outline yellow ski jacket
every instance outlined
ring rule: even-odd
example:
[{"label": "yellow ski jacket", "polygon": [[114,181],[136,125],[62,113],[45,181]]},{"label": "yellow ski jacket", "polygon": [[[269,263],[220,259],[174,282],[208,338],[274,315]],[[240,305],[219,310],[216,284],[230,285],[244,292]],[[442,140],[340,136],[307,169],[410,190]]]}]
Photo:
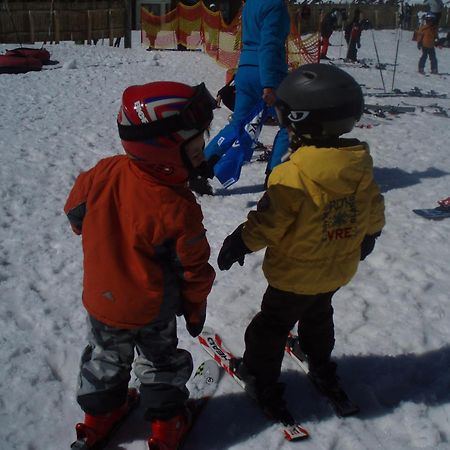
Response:
[{"label": "yellow ski jacket", "polygon": [[380,232],[385,224],[384,211],[384,200],[373,177],[373,163],[366,144],[354,139],[339,139],[335,148],[319,148],[312,145],[301,147],[291,155],[290,160],[274,168],[268,180],[268,189],[259,202],[256,210],[249,213],[242,232],[243,241],[252,252],[267,247],[263,265],[263,271],[270,285],[281,290],[308,295],[333,291],[349,282],[356,272],[360,258],[360,246],[365,236]]}]

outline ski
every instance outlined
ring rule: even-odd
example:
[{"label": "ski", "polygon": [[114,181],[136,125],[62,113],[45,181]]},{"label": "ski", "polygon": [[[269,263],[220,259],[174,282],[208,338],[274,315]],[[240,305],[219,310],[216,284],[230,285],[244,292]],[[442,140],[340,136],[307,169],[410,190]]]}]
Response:
[{"label": "ski", "polygon": [[87,436],[84,430],[83,424],[77,424],[76,428],[77,436],[77,440],[72,443],[70,449],[73,450],[100,450],[105,448],[109,442],[112,436],[113,436],[126,420],[134,409],[139,405],[140,395],[136,388],[128,388],[128,412],[115,424],[106,438],[99,441],[93,445],[89,445],[87,440]]},{"label": "ski", "polygon": [[315,383],[313,378],[309,375],[309,369],[306,355],[300,350],[299,341],[297,336],[291,332],[288,337],[285,349],[287,353],[305,373],[312,382],[320,394],[324,396],[329,401],[333,407],[337,416],[341,417],[345,417],[357,414],[360,410],[358,406],[351,400],[349,398],[347,394],[341,386],[339,389],[328,390],[326,391],[322,389]]},{"label": "ski", "polygon": [[425,218],[433,220],[439,220],[450,217],[450,197],[449,197],[436,202],[440,205],[438,207],[430,209],[414,209],[413,212]]},{"label": "ski", "polygon": [[364,95],[367,97],[411,97],[432,98],[447,98],[447,94],[443,93],[439,93],[433,90],[427,91],[429,92],[424,92],[420,89],[418,87],[414,87],[414,88],[408,91],[403,91],[399,89],[394,89],[392,92],[374,93],[365,92]]},{"label": "ski", "polygon": [[[213,358],[217,365],[221,367],[242,389],[246,390],[246,383],[236,375],[230,366],[230,362],[236,358],[224,345],[221,337],[210,328],[205,327],[198,338],[199,342],[207,353]],[[299,423],[289,424],[278,422],[281,426],[281,430],[285,439],[289,441],[304,439],[309,437],[309,433]]]},{"label": "ski", "polygon": [[422,217],[432,220],[441,220],[445,218],[449,218],[450,216],[450,210],[448,209],[446,210],[439,207],[435,207],[437,208],[425,209],[413,209],[413,212]]},{"label": "ski", "polygon": [[363,109],[366,109],[370,111],[370,112],[381,113],[397,114],[409,112],[413,112],[417,109],[413,106],[409,106],[389,105],[379,105],[365,104]]},{"label": "ski", "polygon": [[193,378],[189,383],[190,398],[188,399],[187,405],[192,414],[192,423],[194,424],[207,402],[214,394],[217,389],[221,374],[220,368],[218,366],[213,360],[209,359],[200,364]]}]

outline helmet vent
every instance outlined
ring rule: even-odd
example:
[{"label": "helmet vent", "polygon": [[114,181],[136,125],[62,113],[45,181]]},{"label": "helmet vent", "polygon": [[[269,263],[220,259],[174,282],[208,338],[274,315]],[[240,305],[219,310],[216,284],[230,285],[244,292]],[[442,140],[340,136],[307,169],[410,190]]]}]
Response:
[{"label": "helmet vent", "polygon": [[308,71],[304,71],[303,74],[304,76],[310,80],[312,80],[316,78],[316,74],[312,72]]}]

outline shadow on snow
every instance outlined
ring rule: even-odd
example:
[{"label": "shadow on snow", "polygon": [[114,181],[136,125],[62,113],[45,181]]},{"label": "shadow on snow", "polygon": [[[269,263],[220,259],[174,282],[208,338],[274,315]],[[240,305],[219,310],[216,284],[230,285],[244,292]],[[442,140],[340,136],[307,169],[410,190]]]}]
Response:
[{"label": "shadow on snow", "polygon": [[431,178],[437,178],[450,175],[450,173],[433,167],[423,171],[415,171],[410,173],[398,168],[382,168],[374,167],[374,177],[380,187],[381,192],[384,193],[394,189],[397,189],[406,187],[420,183],[422,179]]},{"label": "shadow on snow", "polygon": [[[393,356],[372,355],[356,356],[343,356],[336,359],[342,384],[352,398],[361,407],[361,412],[351,420],[367,419],[385,416],[391,413],[403,403],[408,402],[430,406],[442,405],[450,402],[450,374],[448,370],[450,366],[450,345],[440,349],[421,354],[408,354]],[[227,383],[235,392],[228,394],[216,395],[211,399],[185,442],[183,450],[223,450],[250,439],[270,427],[274,427],[273,442],[279,442],[282,437],[281,432],[277,435],[274,424],[267,420],[254,403],[242,392],[236,392],[237,386],[228,376],[223,375],[221,383]],[[286,356],[281,379],[287,386],[288,406],[298,421],[308,427],[308,421],[317,422],[335,417],[332,408],[325,399],[318,394],[311,383],[300,369],[291,369],[296,366]],[[145,442],[149,435],[149,425],[141,419],[142,410],[134,414],[108,447],[109,450],[121,450],[127,448],[121,444],[138,440]]]}]

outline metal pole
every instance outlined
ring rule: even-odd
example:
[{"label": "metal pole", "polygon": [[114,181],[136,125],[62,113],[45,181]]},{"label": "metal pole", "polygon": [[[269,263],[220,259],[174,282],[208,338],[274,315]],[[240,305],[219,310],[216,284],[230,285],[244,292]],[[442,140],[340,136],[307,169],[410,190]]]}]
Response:
[{"label": "metal pole", "polygon": [[395,90],[394,89],[394,83],[396,72],[397,63],[399,46],[400,39],[401,33],[401,29],[398,29],[398,33],[395,58],[394,64],[394,68],[392,80],[391,91]]},{"label": "metal pole", "polygon": [[379,56],[377,47],[376,43],[373,28],[372,31],[372,36],[375,50],[378,64],[379,69],[381,77],[383,88],[383,89],[386,94],[386,90],[383,76],[381,68]]},{"label": "metal pole", "polygon": [[[53,23],[53,16],[54,4],[54,0],[51,1],[50,12],[50,18],[48,32],[48,37],[49,43],[52,43],[51,34],[52,27]],[[44,43],[43,41],[41,48],[42,49],[44,45]]]}]

